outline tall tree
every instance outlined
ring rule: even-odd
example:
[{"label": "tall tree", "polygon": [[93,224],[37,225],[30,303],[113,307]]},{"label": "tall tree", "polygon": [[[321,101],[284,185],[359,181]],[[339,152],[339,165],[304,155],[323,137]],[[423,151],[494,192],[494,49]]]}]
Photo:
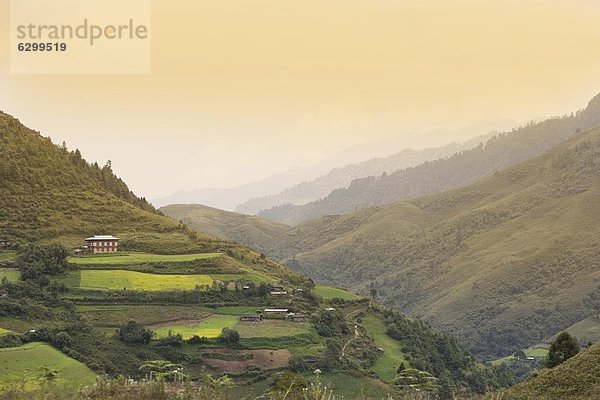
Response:
[{"label": "tall tree", "polygon": [[561,332],[552,343],[550,347],[548,356],[546,360],[546,367],[552,368],[562,363],[577,354],[580,349],[576,339],[567,332]]}]

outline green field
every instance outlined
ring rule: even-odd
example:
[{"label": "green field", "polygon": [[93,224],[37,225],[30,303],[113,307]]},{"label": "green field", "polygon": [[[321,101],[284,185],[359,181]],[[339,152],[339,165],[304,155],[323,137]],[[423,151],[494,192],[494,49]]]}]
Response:
[{"label": "green field", "polygon": [[20,278],[20,273],[18,269],[8,268],[0,268],[0,281],[5,277],[11,282],[18,281]]},{"label": "green field", "polygon": [[315,294],[326,300],[337,298],[342,299],[349,300],[353,300],[360,299],[360,296],[343,289],[326,286],[317,285],[315,288]]},{"label": "green field", "polygon": [[115,254],[99,255],[76,257],[70,257],[69,262],[73,264],[84,265],[92,264],[97,265],[119,265],[138,264],[154,262],[182,262],[219,257],[223,254],[219,253],[203,253],[193,254],[171,255],[163,255],[144,253],[117,253]]},{"label": "green field", "polygon": [[368,333],[373,336],[376,346],[385,350],[377,359],[372,369],[376,372],[381,379],[386,382],[390,382],[395,378],[397,369],[403,362],[407,368],[409,364],[405,359],[404,355],[401,349],[401,343],[386,335],[386,327],[381,320],[372,315],[368,315],[363,319],[362,326],[367,329]]},{"label": "green field", "polygon": [[199,319],[207,317],[211,313],[199,307],[175,306],[147,306],[139,305],[135,306],[117,305],[82,305],[76,307],[77,312],[94,325],[98,327],[116,327],[133,320],[142,324],[147,325],[167,321],[186,319]]},{"label": "green field", "polygon": [[3,260],[15,260],[17,256],[16,252],[14,251],[0,251],[0,261]]},{"label": "green field", "polygon": [[13,332],[11,331],[0,327],[0,336],[3,335]]},{"label": "green field", "polygon": [[285,337],[294,336],[309,332],[311,327],[310,323],[304,322],[297,322],[278,320],[264,320],[261,322],[251,322],[241,321],[233,328],[240,333],[241,338],[270,337]]},{"label": "green field", "polygon": [[[548,354],[548,349],[543,347],[535,346],[528,348],[522,350],[527,356],[534,357],[537,359],[545,358]],[[499,359],[494,360],[491,362],[493,365],[497,365],[501,364],[505,362],[515,361],[516,359],[513,354]]]},{"label": "green field", "polygon": [[243,273],[239,274],[211,274],[211,277],[215,280],[225,281],[229,281],[252,282],[257,284],[260,283],[275,283],[277,280],[265,274],[255,271],[248,269],[242,269]]},{"label": "green field", "polygon": [[168,336],[169,332],[173,334],[181,334],[184,339],[188,339],[193,336],[196,335],[200,337],[214,338],[219,336],[223,328],[227,327],[232,328],[239,322],[239,316],[223,315],[216,315],[216,314],[200,321],[181,323],[174,322],[171,324],[162,324],[158,327],[154,327],[150,326],[149,328],[153,330],[158,338]]},{"label": "green field", "polygon": [[[154,274],[123,270],[82,270],[70,273],[67,282],[76,287],[84,289],[109,290],[135,290],[158,291],[181,290],[192,290],[197,286],[212,285],[213,281],[211,277],[207,275],[176,275]],[[80,278],[77,284],[77,274]]]},{"label": "green field", "polygon": [[47,344],[39,343],[30,343],[20,347],[0,349],[0,388],[5,387],[25,382],[25,388],[32,389],[39,385],[39,378],[42,372],[41,368],[47,367],[58,372],[58,378],[56,382],[58,386],[67,388],[76,389],[84,386],[93,384],[95,381],[95,374],[80,362],[70,358]]}]

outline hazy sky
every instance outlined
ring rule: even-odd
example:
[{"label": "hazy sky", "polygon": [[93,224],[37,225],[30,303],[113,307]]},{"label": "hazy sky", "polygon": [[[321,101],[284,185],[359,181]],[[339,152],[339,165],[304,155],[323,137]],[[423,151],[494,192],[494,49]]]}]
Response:
[{"label": "hazy sky", "polygon": [[8,0],[0,0],[0,109],[15,116],[30,127],[52,137],[55,142],[66,140],[70,148],[78,147],[88,160],[103,162],[111,158],[114,169],[138,194],[153,198],[178,190],[210,186],[227,187],[248,182],[293,166],[317,161],[353,144],[415,132],[463,126],[498,117],[522,121],[581,109],[600,89],[600,0],[438,0],[154,0],[152,12],[152,73],[147,75],[66,76],[56,75],[11,75],[8,70]]}]

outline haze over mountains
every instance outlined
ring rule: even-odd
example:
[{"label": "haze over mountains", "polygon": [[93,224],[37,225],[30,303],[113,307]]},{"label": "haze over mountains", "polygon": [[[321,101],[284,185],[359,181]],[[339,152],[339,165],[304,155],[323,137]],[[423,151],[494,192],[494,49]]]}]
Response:
[{"label": "haze over mountains", "polygon": [[371,176],[378,176],[382,174],[389,174],[401,169],[418,165],[426,161],[439,159],[448,156],[457,152],[475,147],[490,138],[494,134],[491,133],[479,136],[462,143],[453,142],[443,147],[436,147],[419,150],[405,149],[398,153],[388,157],[371,159],[357,164],[353,164],[334,169],[327,174],[310,181],[300,183],[277,194],[258,198],[254,198],[238,206],[236,212],[247,214],[257,214],[261,211],[285,204],[302,205],[323,198],[336,189],[347,187],[353,180]]},{"label": "haze over mountains", "polygon": [[[596,96],[585,110],[573,116],[549,120],[491,140],[483,147],[413,169],[433,172],[414,176],[413,184],[434,189],[450,185],[443,180],[467,176],[470,181],[490,170],[491,176],[461,188],[377,207],[366,208],[343,215],[318,218],[292,228],[252,218],[252,229],[241,229],[240,215],[228,213],[229,224],[222,223],[226,217],[213,210],[210,225],[219,225],[223,237],[252,245],[317,281],[340,285],[365,293],[372,287],[376,288],[379,298],[415,316],[423,317],[435,327],[455,335],[479,353],[494,357],[539,342],[591,314],[584,302],[586,296],[596,290],[600,280],[598,242],[600,231],[596,223],[600,218],[600,128],[589,128],[600,123],[600,96]],[[205,226],[198,216],[207,212],[203,207],[178,206],[164,211],[200,230]],[[498,167],[542,151],[538,156],[503,170]],[[261,240],[253,239],[252,231],[260,231]],[[568,140],[544,152],[563,137]],[[384,188],[385,178],[379,178],[382,184],[373,188]]]},{"label": "haze over mountains", "polygon": [[[228,188],[206,188],[194,190],[182,190],[163,198],[152,200],[152,204],[159,207],[171,204],[201,204],[225,210],[233,210],[240,206],[237,211],[252,214],[279,204],[280,199],[274,203],[270,200],[258,209],[254,206],[241,205],[252,199],[273,195],[332,172],[335,179],[324,177],[325,181],[321,180],[296,189],[304,191],[308,190],[311,194],[303,192],[300,196],[303,202],[315,200],[327,194],[334,189],[348,184],[352,179],[363,176],[379,175],[388,169],[395,169],[388,164],[379,166],[380,161],[376,160],[364,166],[354,166],[350,165],[373,159],[391,157],[401,150],[409,147],[418,153],[414,154],[409,151],[405,154],[400,154],[393,162],[400,168],[435,158],[427,158],[428,153],[420,154],[420,150],[449,145],[446,150],[433,150],[432,157],[436,157],[440,154],[451,154],[453,149],[457,150],[467,148],[472,138],[494,131],[503,131],[514,126],[516,122],[506,119],[494,118],[455,130],[438,130],[422,134],[408,133],[385,139],[371,140],[361,144],[346,147],[342,142],[338,153],[313,164],[296,167],[247,184]],[[331,170],[348,166],[352,172],[337,183],[336,177],[339,173]],[[453,148],[456,142],[465,144]],[[400,160],[405,156],[409,156],[406,162]],[[277,165],[273,165],[274,172],[278,169]],[[343,170],[342,174],[347,174],[349,170]],[[370,169],[362,172],[363,167]],[[225,187],[228,182],[222,182]]]},{"label": "haze over mountains", "polygon": [[276,222],[293,225],[326,215],[338,215],[362,208],[387,204],[399,200],[436,192],[470,183],[482,177],[492,174],[496,171],[540,153],[570,137],[578,130],[585,130],[600,123],[600,96],[596,96],[583,111],[565,117],[549,119],[540,123],[532,123],[511,132],[492,137],[485,144],[471,150],[466,150],[447,158],[425,163],[416,167],[404,169],[388,175],[358,179],[352,182],[348,188],[335,190],[324,199],[303,205],[284,205],[260,212],[259,215]]}]

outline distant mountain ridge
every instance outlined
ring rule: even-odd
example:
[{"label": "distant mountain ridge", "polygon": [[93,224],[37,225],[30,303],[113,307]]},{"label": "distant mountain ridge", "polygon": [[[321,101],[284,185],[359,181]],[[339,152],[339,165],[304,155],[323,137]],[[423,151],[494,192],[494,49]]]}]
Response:
[{"label": "distant mountain ridge", "polygon": [[491,138],[495,133],[489,133],[461,143],[452,142],[444,146],[423,149],[419,150],[405,149],[396,154],[386,157],[380,157],[334,169],[328,173],[313,180],[300,183],[277,194],[252,199],[238,206],[235,211],[244,214],[257,214],[262,211],[285,204],[302,205],[323,198],[336,189],[347,187],[353,180],[366,177],[379,176],[383,174],[389,174],[401,169],[418,165],[424,162],[446,157],[455,153],[475,147]]},{"label": "distant mountain ridge", "polygon": [[258,215],[276,222],[291,225],[328,215],[337,215],[346,213],[362,208],[384,205],[400,200],[449,189],[467,184],[485,176],[488,176],[501,169],[534,156],[571,137],[579,130],[586,130],[600,123],[600,94],[590,101],[586,109],[566,117],[549,119],[539,123],[531,123],[512,132],[497,135],[489,139],[485,144],[470,150],[465,150],[450,157],[428,162],[387,175],[354,180],[348,188],[335,190],[323,199],[300,206],[287,204],[260,212]]}]

